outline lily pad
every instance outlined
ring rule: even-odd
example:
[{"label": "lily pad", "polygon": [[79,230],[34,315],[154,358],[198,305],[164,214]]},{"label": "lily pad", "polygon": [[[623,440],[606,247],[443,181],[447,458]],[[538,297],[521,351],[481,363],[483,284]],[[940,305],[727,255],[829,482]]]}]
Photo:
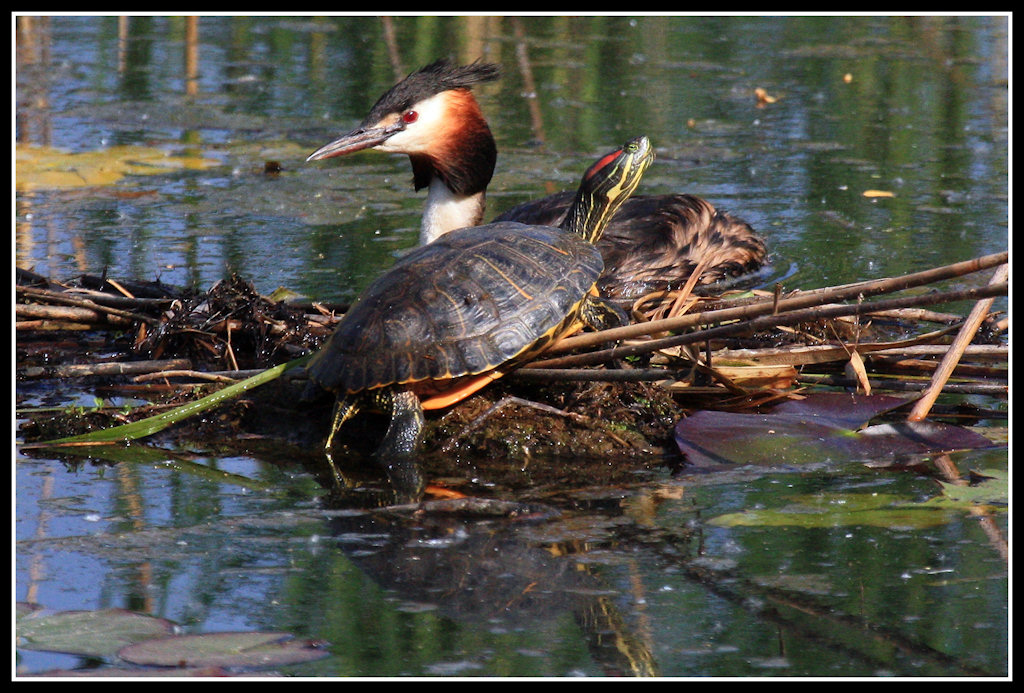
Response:
[{"label": "lily pad", "polygon": [[899,397],[851,395],[840,393],[813,393],[804,399],[787,401],[766,414],[748,414],[702,410],[680,421],[675,428],[676,443],[693,465],[709,467],[730,464],[778,464],[795,465],[827,461],[839,462],[872,460],[900,455],[912,455],[987,447],[992,444],[987,438],[966,428],[932,422],[882,424],[860,428],[872,418],[909,401]]},{"label": "lily pad", "polygon": [[179,169],[202,169],[220,165],[218,161],[197,156],[174,156],[162,149],[138,146],[117,146],[106,149],[77,153],[70,153],[55,148],[19,145],[16,150],[16,164],[15,181],[18,190],[61,189],[112,185],[127,175],[142,175],[166,172]]},{"label": "lily pad", "polygon": [[[19,673],[19,677],[58,678],[152,678],[165,677],[184,678],[188,677],[217,678],[232,676],[232,673],[218,667],[161,669],[141,668],[124,669],[109,667],[87,669],[73,669],[53,670],[36,673],[23,674]],[[253,676],[250,672],[245,676]]]},{"label": "lily pad", "polygon": [[787,504],[781,508],[751,510],[722,515],[709,520],[712,525],[731,527],[744,526],[794,526],[808,528],[852,526],[867,526],[908,529],[921,529],[946,523],[952,516],[951,509],[927,504],[907,502],[904,498],[888,494],[831,494],[796,496],[789,498]]},{"label": "lily pad", "polygon": [[941,495],[921,502],[910,501],[897,495],[874,493],[842,493],[793,496],[785,499],[786,504],[777,508],[762,508],[720,515],[709,521],[714,525],[731,527],[742,526],[792,526],[805,527],[869,526],[906,529],[919,529],[939,525],[961,515],[963,509],[981,506],[998,511],[1005,511],[1008,504],[1008,474],[999,470],[987,470],[983,473],[971,475],[979,479],[968,485],[959,485],[940,481]]},{"label": "lily pad", "polygon": [[798,399],[789,399],[781,401],[772,411],[772,415],[799,418],[850,429],[860,428],[876,417],[913,401],[915,397],[884,395],[864,395],[835,392],[819,392],[806,395]]},{"label": "lily pad", "polygon": [[47,614],[41,611],[36,611],[16,620],[17,647],[22,649],[58,652],[75,655],[98,657],[113,657],[122,647],[141,641],[172,634],[174,626],[169,620],[115,608],[90,611],[67,611]]},{"label": "lily pad", "polygon": [[984,505],[1004,509],[1008,506],[1009,486],[1008,473],[1002,470],[986,470],[970,475],[976,480],[969,484],[957,484],[939,481],[944,495],[940,498],[934,499],[936,503],[966,507]]},{"label": "lily pad", "polygon": [[316,660],[329,655],[319,642],[293,638],[291,634],[280,632],[220,632],[153,639],[127,646],[118,652],[120,658],[136,665],[184,667],[226,667],[253,668],[279,666]]}]

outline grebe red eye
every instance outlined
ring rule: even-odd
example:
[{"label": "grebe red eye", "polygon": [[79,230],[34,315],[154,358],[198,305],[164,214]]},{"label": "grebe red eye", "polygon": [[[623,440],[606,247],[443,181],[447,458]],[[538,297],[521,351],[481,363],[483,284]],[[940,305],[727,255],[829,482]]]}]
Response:
[{"label": "grebe red eye", "polygon": [[418,113],[413,110],[409,110],[402,115],[402,119],[404,123],[409,124],[415,122],[418,118]]}]

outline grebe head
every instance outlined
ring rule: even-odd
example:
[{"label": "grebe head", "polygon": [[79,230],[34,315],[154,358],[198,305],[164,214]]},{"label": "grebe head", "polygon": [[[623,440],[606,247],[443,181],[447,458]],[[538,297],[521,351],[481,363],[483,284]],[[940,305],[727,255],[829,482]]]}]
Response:
[{"label": "grebe head", "polygon": [[417,190],[428,186],[436,174],[454,194],[469,195],[484,191],[493,174],[496,158],[496,148],[492,134],[471,91],[474,85],[499,79],[500,71],[497,65],[476,61],[468,65],[458,66],[443,58],[410,74],[381,96],[359,127],[316,150],[306,161],[320,160],[344,155],[370,148],[385,152],[408,154],[414,170],[414,185]]}]

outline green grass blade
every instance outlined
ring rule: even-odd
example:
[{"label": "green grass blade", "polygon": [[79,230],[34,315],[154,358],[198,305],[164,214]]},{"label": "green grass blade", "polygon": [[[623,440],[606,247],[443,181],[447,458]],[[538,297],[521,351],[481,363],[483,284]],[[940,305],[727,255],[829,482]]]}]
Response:
[{"label": "green grass blade", "polygon": [[307,356],[276,366],[197,400],[160,414],[127,424],[69,437],[33,444],[32,447],[57,446],[71,444],[112,442],[136,440],[151,435],[164,429],[174,423],[216,407],[246,391],[270,382],[292,368],[306,364],[311,355]]}]

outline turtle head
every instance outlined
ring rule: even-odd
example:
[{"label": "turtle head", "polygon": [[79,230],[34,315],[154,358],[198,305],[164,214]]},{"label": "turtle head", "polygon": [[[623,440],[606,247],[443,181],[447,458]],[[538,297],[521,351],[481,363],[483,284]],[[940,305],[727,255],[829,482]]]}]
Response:
[{"label": "turtle head", "polygon": [[622,147],[603,156],[588,168],[582,179],[573,203],[562,225],[563,230],[579,234],[592,243],[596,243],[610,219],[637,187],[643,174],[654,159],[654,151],[646,135],[628,140]]}]

